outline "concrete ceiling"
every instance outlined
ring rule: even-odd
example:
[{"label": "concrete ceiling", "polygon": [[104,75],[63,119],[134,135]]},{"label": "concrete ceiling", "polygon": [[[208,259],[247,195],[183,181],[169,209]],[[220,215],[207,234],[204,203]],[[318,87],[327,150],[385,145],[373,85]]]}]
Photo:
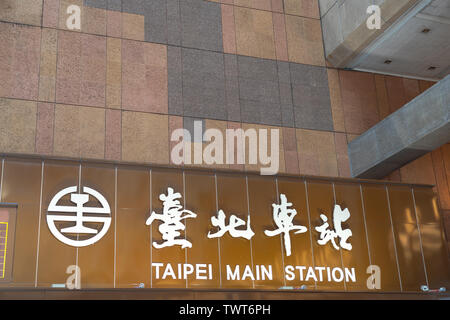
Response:
[{"label": "concrete ceiling", "polygon": [[[395,24],[373,42],[347,66],[352,69],[378,72],[388,74],[392,74],[429,79],[440,80],[450,73],[450,0],[423,0],[397,20]],[[423,33],[423,29],[429,29],[429,33]],[[393,61],[389,64],[385,64],[387,60]]]}]

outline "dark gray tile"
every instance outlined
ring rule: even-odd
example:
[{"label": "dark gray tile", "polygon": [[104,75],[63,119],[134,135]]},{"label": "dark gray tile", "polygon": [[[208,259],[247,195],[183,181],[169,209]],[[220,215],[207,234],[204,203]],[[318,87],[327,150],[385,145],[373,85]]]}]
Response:
[{"label": "dark gray tile", "polygon": [[195,48],[223,52],[221,12],[221,7],[219,3],[214,3],[201,0],[182,0],[180,3],[180,7],[182,31],[182,46]]},{"label": "dark gray tile", "polygon": [[227,120],[227,102],[225,88],[225,82],[223,54],[207,51],[182,48],[183,78],[183,105],[184,115],[196,117],[202,117],[223,120]]},{"label": "dark gray tile", "polygon": [[279,104],[276,104],[267,102],[244,100],[240,99],[241,111],[241,118],[242,122],[251,123],[279,126],[281,125],[281,112]]},{"label": "dark gray tile", "polygon": [[295,123],[294,118],[295,120],[294,114],[294,110],[292,105],[288,104],[289,105],[283,105],[282,103],[281,108],[281,113],[282,121],[281,125],[284,127],[295,127]]},{"label": "dark gray tile", "polygon": [[246,100],[262,101],[262,102],[266,101],[272,103],[279,103],[280,99],[279,94],[279,86],[278,82],[268,81],[264,81],[252,79],[244,78],[239,78],[239,86],[240,98]]},{"label": "dark gray tile", "polygon": [[295,124],[297,128],[321,130],[333,130],[333,125],[329,93],[327,88],[296,85],[293,85],[293,92]]},{"label": "dark gray tile", "polygon": [[[145,1],[144,13],[145,17],[145,40],[151,42],[163,43],[167,43],[167,13],[166,0],[153,0],[149,1]],[[123,2],[127,2],[130,0],[126,0]]]},{"label": "dark gray tile", "polygon": [[241,77],[259,80],[272,81],[278,81],[278,74],[276,61],[250,57],[238,56],[238,60],[239,76]]},{"label": "dark gray tile", "polygon": [[282,83],[291,83],[291,79],[290,72],[289,63],[287,62],[278,61],[277,64],[278,70],[278,74],[279,82]]},{"label": "dark gray tile", "polygon": [[182,85],[182,63],[181,48],[178,47],[168,46],[168,106],[169,114],[178,115],[183,115],[183,108]]},{"label": "dark gray tile", "polygon": [[122,8],[123,12],[143,15],[145,14],[146,0],[124,0],[122,4]]},{"label": "dark gray tile", "polygon": [[176,45],[181,46],[181,24],[180,7],[179,0],[167,0],[167,30],[168,44]]},{"label": "dark gray tile", "polygon": [[122,0],[107,0],[107,8],[108,10],[121,11],[122,9]]},{"label": "dark gray tile", "polygon": [[92,7],[102,9],[107,9],[107,0],[84,0],[83,2],[84,6]]},{"label": "dark gray tile", "polygon": [[233,80],[228,80],[227,78],[226,83],[226,95],[227,111],[228,121],[241,121],[240,99],[239,98],[239,89],[238,82]]},{"label": "dark gray tile", "polygon": [[294,63],[290,63],[290,67],[291,79],[292,83],[295,84],[310,86],[317,87],[328,87],[328,80],[326,68],[314,66],[298,64]]},{"label": "dark gray tile", "polygon": [[279,86],[280,99],[280,103],[286,105],[293,105],[292,94],[292,88],[290,84],[282,83],[280,83]]},{"label": "dark gray tile", "polygon": [[201,117],[220,120],[227,120],[226,96],[224,87],[220,88],[205,87],[204,85],[189,85],[183,84],[183,102],[184,116]]}]

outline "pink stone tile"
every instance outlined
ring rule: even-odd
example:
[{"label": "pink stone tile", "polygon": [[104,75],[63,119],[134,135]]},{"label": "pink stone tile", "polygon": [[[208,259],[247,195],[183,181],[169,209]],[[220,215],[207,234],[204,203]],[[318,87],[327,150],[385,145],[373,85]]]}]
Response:
[{"label": "pink stone tile", "polygon": [[53,148],[53,141],[54,119],[54,104],[48,103],[38,103],[37,108],[37,115],[36,138],[36,153],[41,154],[52,154]]},{"label": "pink stone tile", "polygon": [[114,37],[118,37],[120,38],[122,34],[122,16],[121,12],[114,11],[108,10],[107,13],[107,36]]},{"label": "pink stone tile", "polygon": [[122,79],[123,83],[122,94],[122,105],[123,109],[137,111],[162,113],[167,114],[168,110],[167,67],[167,57],[166,46],[155,44],[127,40],[122,41]]},{"label": "pink stone tile", "polygon": [[285,161],[286,173],[291,174],[299,174],[299,166],[298,155],[297,151],[287,151],[286,149],[285,154]]},{"label": "pink stone tile", "polygon": [[58,38],[57,78],[56,89],[56,101],[60,103],[76,104],[80,104],[80,97],[82,76],[81,55],[81,34],[73,32],[59,31]]},{"label": "pink stone tile", "polygon": [[272,0],[271,2],[272,10],[273,12],[277,12],[282,13],[284,12],[283,5],[283,0]]},{"label": "pink stone tile", "polygon": [[229,5],[222,4],[222,21],[223,43],[224,53],[229,53],[236,54],[236,36],[234,14],[234,7]]},{"label": "pink stone tile", "polygon": [[39,68],[40,60],[40,44],[41,32],[40,28],[20,26],[12,26],[10,35],[8,35],[14,39],[13,55],[11,68],[10,70],[13,81],[12,82],[12,90],[9,94],[9,96],[15,98],[36,100],[38,96]]},{"label": "pink stone tile", "polygon": [[273,13],[273,23],[275,40],[276,52],[277,59],[283,61],[288,61],[288,53],[286,33],[286,28],[285,23],[284,14],[277,13]]},{"label": "pink stone tile", "polygon": [[58,25],[59,15],[60,0],[44,0],[43,7],[43,25],[44,27],[48,27],[57,28]]},{"label": "pink stone tile", "polygon": [[59,31],[58,34],[58,51],[65,54],[66,55],[81,55],[81,33],[65,31]]},{"label": "pink stone tile", "polygon": [[297,152],[297,145],[296,136],[296,132],[294,128],[283,128],[283,141],[284,149],[287,151],[293,151]]},{"label": "pink stone tile", "polygon": [[106,122],[105,145],[105,158],[113,160],[121,160],[121,110],[112,110],[108,109],[106,112]]},{"label": "pink stone tile", "polygon": [[58,77],[56,88],[56,100],[58,103],[73,104],[79,104],[80,99],[81,85],[81,81],[74,81],[70,79],[62,78]]},{"label": "pink stone tile", "polygon": [[40,57],[40,39],[41,35],[40,28],[28,27],[6,23],[0,23],[0,92],[1,96],[6,97],[25,99],[37,99],[37,94],[38,84],[37,86]]},{"label": "pink stone tile", "polygon": [[83,34],[81,38],[82,50],[81,59],[82,77],[82,81],[80,97],[80,103],[84,105],[95,106],[105,106],[106,86],[106,38],[104,37]]}]

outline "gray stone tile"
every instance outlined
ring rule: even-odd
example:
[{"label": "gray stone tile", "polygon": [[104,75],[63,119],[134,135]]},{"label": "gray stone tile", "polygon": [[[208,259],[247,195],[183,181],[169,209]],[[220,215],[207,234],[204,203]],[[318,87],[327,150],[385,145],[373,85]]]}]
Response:
[{"label": "gray stone tile", "polygon": [[84,6],[85,6],[102,9],[107,9],[107,0],[84,0],[83,2]]},{"label": "gray stone tile", "polygon": [[280,103],[286,105],[293,105],[292,94],[292,88],[290,84],[282,83],[279,84],[280,99]]},{"label": "gray stone tile", "polygon": [[169,114],[178,115],[183,115],[183,108],[182,85],[182,63],[181,48],[179,47],[168,46],[168,106]]},{"label": "gray stone tile", "polygon": [[241,107],[241,118],[242,122],[251,123],[279,126],[281,125],[281,112],[279,104],[266,102],[246,100],[241,99],[240,103]]},{"label": "gray stone tile", "polygon": [[181,46],[181,30],[180,11],[180,7],[179,0],[167,0],[167,30],[168,44],[176,45]]},{"label": "gray stone tile", "polygon": [[[145,17],[145,40],[151,42],[163,43],[167,43],[167,15],[166,0],[153,0],[149,1],[145,1],[144,13]],[[124,1],[128,2],[129,0]]]},{"label": "gray stone tile", "polygon": [[122,9],[122,0],[107,0],[107,8],[108,10],[121,11]]},{"label": "gray stone tile", "polygon": [[226,95],[227,111],[228,121],[241,121],[240,99],[239,98],[239,89],[238,82],[234,80],[228,80],[227,78],[226,83]]},{"label": "gray stone tile", "polygon": [[212,88],[206,89],[198,87],[183,87],[183,99],[184,115],[186,116],[199,117],[220,120],[227,120],[227,111],[225,94],[223,91],[211,89]]},{"label": "gray stone tile", "polygon": [[214,3],[201,0],[181,0],[180,4],[182,31],[182,46],[195,48],[223,52],[221,10],[220,3]]},{"label": "gray stone tile", "polygon": [[241,56],[238,56],[238,60],[239,76],[241,77],[260,80],[271,81],[278,81],[278,74],[276,61],[257,58]]},{"label": "gray stone tile", "polygon": [[293,85],[293,97],[294,107],[295,125],[297,128],[321,130],[333,130],[333,125],[329,93],[327,88],[316,87],[296,85]]},{"label": "gray stone tile", "polygon": [[239,78],[239,86],[240,98],[244,100],[262,101],[262,102],[266,101],[272,103],[279,103],[280,99],[279,94],[279,86],[278,82],[268,81],[264,81],[252,79],[244,78]]},{"label": "gray stone tile", "polygon": [[295,127],[295,123],[294,118],[295,120],[294,113],[294,109],[292,105],[288,104],[289,105],[284,105],[282,104],[280,110],[281,108],[281,117],[282,119],[281,126],[286,127]]},{"label": "gray stone tile", "polygon": [[328,80],[326,68],[322,67],[312,66],[293,63],[290,63],[290,70],[292,83],[295,84],[310,86],[317,87],[328,87]]},{"label": "gray stone tile", "polygon": [[287,62],[278,61],[277,64],[278,70],[278,74],[279,82],[282,83],[291,83],[291,79],[289,63]]},{"label": "gray stone tile", "polygon": [[122,8],[123,12],[142,15],[146,13],[145,12],[146,0],[124,0],[122,4]]}]

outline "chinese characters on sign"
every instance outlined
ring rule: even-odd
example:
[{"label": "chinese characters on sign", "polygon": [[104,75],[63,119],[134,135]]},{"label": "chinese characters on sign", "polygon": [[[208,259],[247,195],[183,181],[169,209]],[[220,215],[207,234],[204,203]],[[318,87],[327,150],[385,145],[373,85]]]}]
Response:
[{"label": "chinese characters on sign", "polygon": [[[159,231],[162,235],[164,242],[160,244],[154,242],[153,246],[158,249],[178,245],[184,248],[193,246],[188,240],[177,238],[181,235],[180,232],[185,230],[185,226],[181,221],[190,218],[196,218],[197,214],[189,210],[184,210],[178,199],[182,197],[180,193],[174,193],[173,189],[169,187],[166,195],[162,193],[159,198],[163,203],[163,214],[158,214],[153,212],[147,220],[146,224],[151,225],[155,219],[163,222],[159,227]],[[266,236],[271,237],[283,234],[284,245],[287,256],[291,256],[291,239],[290,232],[294,230],[294,234],[299,234],[307,232],[307,227],[299,225],[294,225],[293,221],[297,213],[292,203],[288,202],[287,196],[281,193],[280,198],[281,204],[272,204],[273,210],[273,219],[275,224],[278,228],[275,230],[264,230]],[[342,210],[339,205],[335,205],[333,216],[333,223],[336,230],[330,230],[327,221],[327,217],[322,214],[321,219],[325,222],[322,226],[314,228],[320,233],[319,245],[324,245],[330,241],[335,249],[340,250],[335,241],[338,236],[340,240],[339,244],[341,248],[348,250],[352,249],[352,245],[346,241],[352,234],[350,229],[343,230],[341,224],[349,219],[350,213],[348,209]],[[228,226],[226,223],[226,216],[223,210],[219,210],[217,216],[211,217],[211,224],[219,229],[216,233],[210,231],[207,235],[208,238],[219,238],[228,232],[232,237],[237,238],[241,237],[250,240],[254,235],[250,222],[250,214],[247,218],[247,222],[232,214],[229,219]]]},{"label": "chinese characters on sign", "polygon": [[173,189],[169,187],[168,190],[167,195],[161,194],[159,198],[163,203],[163,213],[159,214],[152,212],[151,216],[147,219],[146,224],[151,225],[155,219],[163,222],[158,228],[163,237],[164,242],[160,244],[153,242],[153,246],[158,249],[171,246],[178,245],[184,248],[188,247],[191,248],[192,244],[185,239],[179,239],[180,233],[179,231],[185,230],[185,225],[180,221],[190,218],[195,218],[197,215],[191,211],[182,209],[179,199],[181,197],[180,193],[174,193]]},{"label": "chinese characters on sign", "polygon": [[349,219],[350,215],[349,209],[342,210],[339,205],[335,205],[333,213],[333,222],[335,229],[334,231],[329,229],[328,219],[325,215],[321,214],[320,216],[324,223],[319,227],[315,227],[316,231],[320,232],[320,240],[318,240],[319,245],[324,245],[331,241],[333,246],[336,250],[340,250],[336,243],[335,240],[338,236],[341,239],[339,244],[341,248],[348,250],[352,250],[352,245],[346,242],[349,237],[353,235],[350,229],[343,230],[341,224]]}]

